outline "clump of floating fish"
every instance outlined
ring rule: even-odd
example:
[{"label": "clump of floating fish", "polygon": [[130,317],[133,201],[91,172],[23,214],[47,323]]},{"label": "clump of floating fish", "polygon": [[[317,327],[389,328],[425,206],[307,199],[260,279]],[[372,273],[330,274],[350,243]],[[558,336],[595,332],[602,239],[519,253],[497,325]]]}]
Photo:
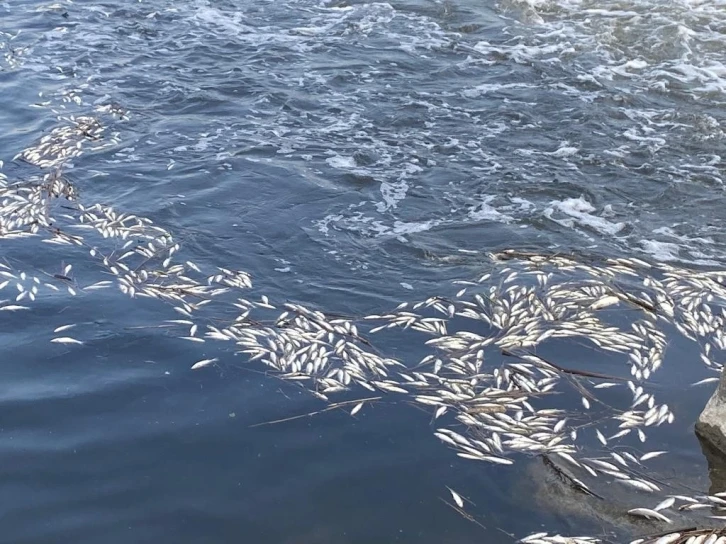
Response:
[{"label": "clump of floating fish", "polygon": [[[718,530],[687,528],[679,531],[661,533],[644,538],[639,538],[630,542],[630,544],[726,544],[726,530]],[[538,533],[529,536],[519,541],[523,544],[599,544],[604,541],[591,537],[566,537],[559,535],[550,535],[547,533]]]},{"label": "clump of floating fish", "polygon": [[[365,390],[406,399],[427,410],[436,422],[434,435],[461,458],[507,466],[524,454],[562,462],[573,472],[566,475],[575,490],[596,495],[588,481],[604,478],[642,493],[663,494],[662,484],[647,475],[644,464],[666,452],[643,451],[647,428],[673,423],[675,416],[667,403],[657,400],[648,382],[663,364],[670,329],[702,345],[701,360],[713,372],[722,370],[716,355],[726,347],[726,272],[696,271],[629,258],[595,261],[569,256],[505,251],[489,255],[488,270],[476,279],[458,281],[458,292],[448,297],[435,296],[419,302],[405,302],[389,312],[355,318],[332,316],[298,303],[277,304],[253,290],[252,279],[247,272],[221,267],[208,271],[181,256],[181,248],[170,232],[144,217],[118,211],[107,205],[82,203],[63,166],[85,152],[95,152],[116,143],[117,136],[106,137],[104,119],[127,119],[126,112],[115,106],[98,106],[92,115],[72,115],[57,110],[58,126],[14,159],[35,166],[40,172],[26,179],[13,181],[0,174],[0,241],[33,237],[47,244],[77,247],[110,276],[107,280],[85,283],[76,275],[72,264],[60,264],[57,273],[30,274],[0,262],[0,308],[0,312],[29,311],[38,293],[63,291],[75,296],[115,287],[128,297],[156,299],[170,304],[176,315],[164,325],[180,330],[179,338],[194,343],[229,341],[252,361],[258,361],[279,378],[298,383],[320,399],[330,402],[338,394]],[[544,357],[538,348],[549,343],[575,340],[621,361],[621,374],[611,375],[590,367],[576,368]],[[698,497],[666,496],[655,508],[632,508],[627,515],[669,525],[668,508],[707,513],[720,520],[726,499],[717,495]],[[423,356],[412,362],[382,355],[373,344],[374,336],[403,334],[402,342],[417,346]],[[635,541],[645,543],[726,542],[719,531],[687,529]],[[521,540],[528,543],[594,543],[597,538],[536,534]],[[56,327],[51,342],[71,347],[84,341],[74,336],[74,323]],[[583,408],[575,413],[555,406],[556,395],[565,391],[578,396]],[[631,404],[612,408],[613,387],[626,392]],[[191,364],[194,370],[216,365],[220,357],[208,356]],[[354,416],[366,407],[366,400],[355,403],[350,412]],[[451,490],[457,508],[465,508],[461,495]],[[63,101],[74,106],[82,102],[69,95]]]}]

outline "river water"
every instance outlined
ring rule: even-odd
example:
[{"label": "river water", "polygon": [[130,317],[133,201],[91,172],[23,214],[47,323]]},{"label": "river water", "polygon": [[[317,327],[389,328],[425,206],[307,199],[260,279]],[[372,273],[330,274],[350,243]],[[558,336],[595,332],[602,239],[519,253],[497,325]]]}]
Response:
[{"label": "river water", "polygon": [[[486,252],[507,248],[641,259],[705,269],[722,268],[726,261],[723,148],[726,95],[726,0],[586,0],[472,1],[167,0],[130,2],[13,0],[0,3],[0,157],[9,180],[37,175],[38,167],[12,158],[58,125],[57,115],[84,115],[108,104],[126,113],[109,126],[110,144],[71,160],[62,168],[83,199],[149,218],[173,234],[189,261],[250,272],[258,291],[277,301],[294,301],[346,315],[366,315],[451,290],[450,280],[477,276]],[[379,404],[353,418],[341,410],[270,425],[255,425],[319,410],[326,406],[294,385],[266,375],[228,348],[181,342],[158,325],[175,313],[112,290],[44,299],[30,312],[0,314],[1,371],[0,460],[1,542],[296,542],[508,542],[539,530],[574,533],[605,530],[548,508],[521,493],[522,474],[509,467],[483,465],[455,457],[431,435],[429,416],[398,402]],[[698,353],[677,343],[659,387],[675,394],[676,424],[657,436],[703,484],[706,468],[691,427],[712,386],[683,390],[683,376],[696,381],[708,374],[682,366]],[[63,274],[68,263],[94,281],[109,279],[73,249],[53,248],[32,240],[0,240],[0,256],[15,269]],[[459,490],[477,505],[470,509],[484,527],[467,521],[440,500],[452,501],[445,486]],[[55,328],[72,323],[82,346],[50,342]],[[198,373],[188,367],[207,356],[220,361]],[[390,345],[402,357],[410,346]]]}]

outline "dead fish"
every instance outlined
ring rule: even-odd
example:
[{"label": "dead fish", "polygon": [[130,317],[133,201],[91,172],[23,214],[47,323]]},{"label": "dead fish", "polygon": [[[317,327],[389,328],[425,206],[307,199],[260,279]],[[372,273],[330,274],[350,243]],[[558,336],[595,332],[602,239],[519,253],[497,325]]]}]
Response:
[{"label": "dead fish", "polygon": [[83,342],[73,338],[69,337],[57,337],[50,340],[54,343],[67,344],[83,344]]},{"label": "dead fish", "polygon": [[210,358],[208,359],[204,359],[197,362],[192,365],[191,370],[196,370],[205,367],[218,361],[218,358]]}]

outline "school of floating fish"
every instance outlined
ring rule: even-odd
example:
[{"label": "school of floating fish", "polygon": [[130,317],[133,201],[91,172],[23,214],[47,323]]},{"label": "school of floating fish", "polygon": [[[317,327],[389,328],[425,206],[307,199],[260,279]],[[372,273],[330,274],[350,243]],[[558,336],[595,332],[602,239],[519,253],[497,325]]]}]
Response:
[{"label": "school of floating fish", "polygon": [[[726,272],[692,270],[630,258],[591,260],[569,256],[506,251],[490,254],[487,269],[480,277],[456,282],[460,290],[452,297],[435,296],[416,303],[403,303],[389,312],[355,319],[332,316],[300,304],[277,303],[255,293],[249,273],[220,267],[209,271],[179,257],[180,247],[170,232],[146,218],[118,211],[107,205],[82,203],[63,167],[73,157],[114,144],[114,136],[106,137],[105,119],[127,119],[126,112],[115,106],[99,106],[88,116],[70,116],[58,107],[58,126],[13,159],[38,167],[37,176],[15,181],[0,173],[0,240],[35,237],[48,244],[81,247],[112,279],[85,284],[68,263],[55,274],[32,274],[0,262],[0,312],[33,311],[30,305],[40,292],[65,291],[72,295],[115,287],[130,297],[151,298],[170,304],[179,315],[165,324],[180,331],[178,337],[191,342],[227,341],[280,378],[299,383],[317,397],[332,403],[336,394],[366,390],[375,394],[359,401],[341,403],[355,416],[369,403],[387,396],[400,396],[429,410],[436,422],[434,435],[461,458],[510,466],[519,457],[537,455],[559,463],[561,474],[577,492],[595,494],[588,482],[605,479],[661,499],[655,507],[630,509],[625,514],[653,522],[656,529],[672,524],[668,511],[692,512],[696,526],[726,518],[726,493],[698,496],[665,494],[643,466],[666,451],[643,451],[647,429],[675,421],[668,403],[657,400],[648,387],[649,379],[661,368],[668,339],[663,329],[674,330],[701,346],[701,360],[715,375],[697,383],[715,382],[723,364],[716,357],[726,346]],[[593,368],[569,368],[537,354],[538,345],[563,339],[578,340],[623,362],[624,375],[609,376]],[[726,530],[691,528],[633,540],[633,544],[725,544]],[[415,339],[427,355],[412,363],[381,355],[372,342],[374,335],[404,334],[408,346]],[[582,409],[574,413],[547,406],[547,398],[567,389],[581,397]],[[599,539],[537,533],[520,540],[527,543],[597,543]],[[73,323],[57,327],[51,342],[70,345],[84,344]],[[604,396],[611,388],[622,388],[631,400],[628,406],[612,407]],[[215,303],[235,310],[235,315],[221,326]],[[193,362],[194,370],[217,364],[218,357]],[[597,451],[577,445],[580,438],[599,443]],[[458,508],[464,509],[464,499],[449,489]]]}]

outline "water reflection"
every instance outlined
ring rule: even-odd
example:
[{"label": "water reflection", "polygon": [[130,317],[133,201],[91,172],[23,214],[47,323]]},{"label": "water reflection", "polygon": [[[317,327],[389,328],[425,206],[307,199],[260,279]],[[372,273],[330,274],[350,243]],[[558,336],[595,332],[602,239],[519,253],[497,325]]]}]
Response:
[{"label": "water reflection", "polygon": [[698,433],[695,433],[698,439],[702,453],[707,461],[708,469],[708,475],[710,483],[708,494],[712,495],[726,491],[726,455],[713,446]]}]

